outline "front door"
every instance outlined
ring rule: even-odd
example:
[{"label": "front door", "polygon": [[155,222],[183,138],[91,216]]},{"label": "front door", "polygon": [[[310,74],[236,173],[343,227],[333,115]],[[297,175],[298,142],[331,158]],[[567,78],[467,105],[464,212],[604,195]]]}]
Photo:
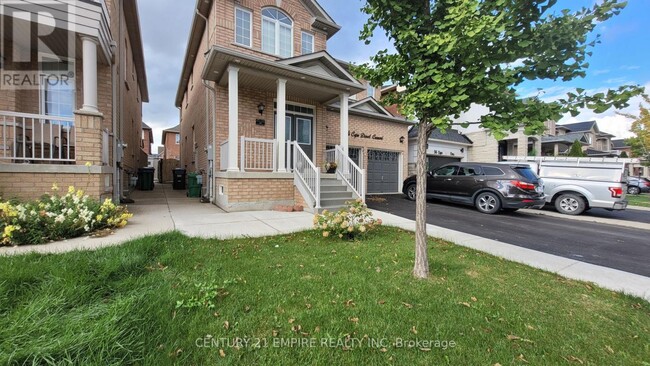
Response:
[{"label": "front door", "polygon": [[[297,141],[301,148],[309,158],[309,159],[313,161],[313,154],[314,150],[313,145],[313,117],[307,116],[288,114],[287,112],[285,123],[285,135],[284,142],[288,141]],[[288,168],[293,168],[293,149],[286,152],[290,159]]]}]

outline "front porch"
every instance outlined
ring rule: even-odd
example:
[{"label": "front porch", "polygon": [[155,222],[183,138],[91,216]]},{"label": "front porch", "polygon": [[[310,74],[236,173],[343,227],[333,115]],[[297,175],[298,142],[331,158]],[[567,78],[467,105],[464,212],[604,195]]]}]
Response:
[{"label": "front porch", "polygon": [[[321,185],[334,185],[332,179],[349,188],[350,198],[363,197],[363,171],[353,163],[348,162],[349,96],[363,90],[361,84],[325,52],[272,62],[228,49],[213,47],[208,57],[202,78],[215,82],[217,98],[215,130],[216,148],[214,152],[214,187],[208,187],[208,192],[213,192],[213,202],[226,211],[235,211],[257,209],[270,209],[277,205],[299,204],[310,210],[318,210],[333,197],[322,197]],[[336,176],[324,176],[321,168],[326,161],[337,161],[340,168]],[[340,106],[338,113],[327,111],[327,106],[336,101]],[[327,145],[337,145],[338,152],[325,150]]]}]

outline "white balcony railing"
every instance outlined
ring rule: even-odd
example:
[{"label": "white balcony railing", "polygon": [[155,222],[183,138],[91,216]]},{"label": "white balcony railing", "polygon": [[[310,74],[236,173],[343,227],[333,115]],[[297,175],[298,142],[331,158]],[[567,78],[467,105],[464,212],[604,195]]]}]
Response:
[{"label": "white balcony railing", "polygon": [[76,134],[73,117],[63,117],[0,111],[0,161],[12,163],[51,163],[58,164],[75,163]]},{"label": "white balcony railing", "polygon": [[226,141],[222,142],[220,146],[220,170],[224,171],[228,169],[229,152],[228,147],[229,143],[227,139]]},{"label": "white balcony railing", "polygon": [[242,136],[240,143],[241,152],[240,157],[240,167],[242,171],[277,171],[277,141],[268,139],[247,138]]}]

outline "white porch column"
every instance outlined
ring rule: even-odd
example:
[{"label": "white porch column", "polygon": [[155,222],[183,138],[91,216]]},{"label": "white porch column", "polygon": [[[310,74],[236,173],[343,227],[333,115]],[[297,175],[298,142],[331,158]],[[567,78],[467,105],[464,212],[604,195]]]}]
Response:
[{"label": "white porch column", "polygon": [[94,113],[99,113],[98,108],[97,95],[97,41],[89,37],[82,37],[83,55],[82,53],[83,71],[83,102],[82,111]]},{"label": "white porch column", "polygon": [[287,80],[283,79],[277,79],[277,101],[276,128],[276,135],[278,142],[278,172],[286,172],[286,138],[285,134],[286,122],[286,84]]},{"label": "white porch column", "polygon": [[238,104],[239,100],[238,95],[238,75],[239,67],[229,66],[227,70],[228,74],[228,114],[229,118],[228,139],[228,166],[227,171],[235,172],[239,171],[238,162],[239,139],[238,136]]},{"label": "white porch column", "polygon": [[348,101],[349,97],[349,93],[341,93],[340,96],[340,145],[342,149],[346,156],[348,156],[348,147],[349,125],[349,115],[348,111],[349,109]]}]

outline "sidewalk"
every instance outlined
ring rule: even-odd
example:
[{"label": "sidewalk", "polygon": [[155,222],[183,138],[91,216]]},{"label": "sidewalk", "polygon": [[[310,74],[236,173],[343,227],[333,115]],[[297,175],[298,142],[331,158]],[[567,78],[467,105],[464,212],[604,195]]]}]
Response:
[{"label": "sidewalk", "polygon": [[[132,197],[137,203],[129,205],[129,210],[135,214],[126,227],[109,236],[97,238],[84,237],[38,246],[25,246],[9,248],[0,247],[0,255],[24,254],[33,252],[40,253],[60,253],[78,250],[90,250],[120,244],[139,237],[177,230],[189,236],[207,238],[259,237],[291,233],[311,229],[313,215],[305,212],[296,212],[292,213],[269,211],[257,211],[233,213],[226,213],[213,205],[199,202],[198,198],[187,198],[184,191],[173,191],[170,185],[156,184],[154,191],[135,191]],[[623,292],[650,300],[650,278],[617,270],[544,253],[472,235],[427,224],[427,232],[429,236],[443,239],[457,244],[561,275],[568,278],[591,282],[608,289]],[[385,225],[395,226],[407,230],[413,231],[415,227],[414,221],[379,211],[374,211],[375,217],[381,218]]]}]

